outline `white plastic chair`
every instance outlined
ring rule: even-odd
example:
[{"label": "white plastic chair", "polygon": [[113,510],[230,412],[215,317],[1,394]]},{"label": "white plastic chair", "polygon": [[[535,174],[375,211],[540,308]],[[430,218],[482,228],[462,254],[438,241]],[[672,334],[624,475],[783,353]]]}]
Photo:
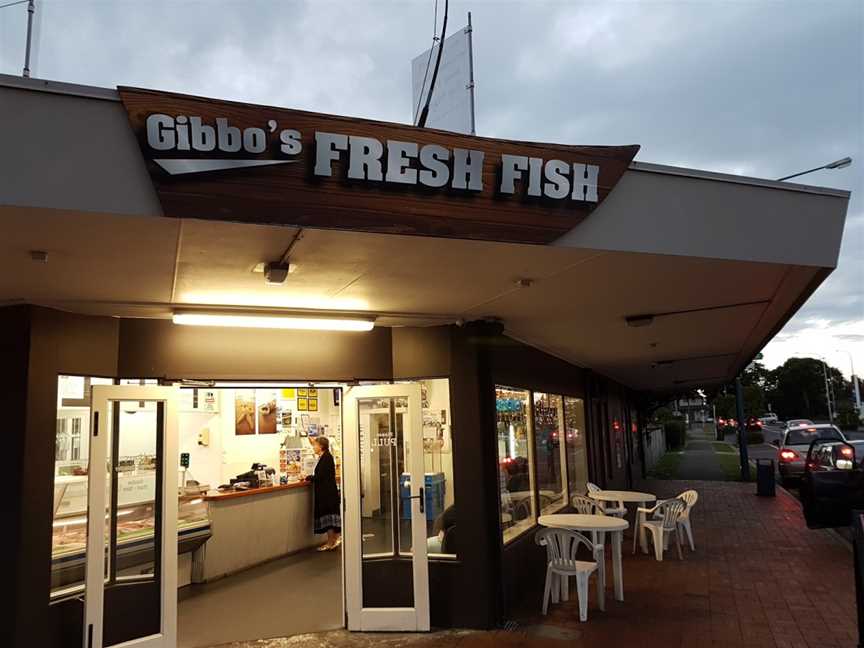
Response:
[{"label": "white plastic chair", "polygon": [[[587,622],[588,598],[588,588],[590,575],[598,570],[598,562],[577,560],[576,555],[580,544],[584,544],[591,552],[592,556],[597,556],[595,546],[583,535],[575,531],[556,528],[546,528],[539,531],[534,538],[537,544],[547,546],[547,566],[542,613],[546,616],[550,598],[558,584],[556,578],[562,578],[562,593],[568,592],[566,588],[570,576],[576,576],[580,621]],[[603,610],[603,590],[598,582],[598,602]]]},{"label": "white plastic chair", "polygon": [[656,561],[662,561],[665,547],[667,536],[674,532],[676,536],[677,548],[679,559],[683,560],[683,556],[681,544],[681,530],[678,524],[679,519],[686,507],[685,501],[678,498],[658,502],[653,508],[637,508],[637,515],[642,514],[641,528],[649,530],[654,546]]},{"label": "white plastic chair", "polygon": [[[627,513],[627,509],[623,502],[618,502],[616,507],[608,503],[597,500],[596,501],[598,509],[606,515],[623,518]],[[588,482],[586,485],[589,493],[601,491],[602,489],[594,483]]]},{"label": "white plastic chair", "polygon": [[579,514],[592,515],[596,513],[603,514],[599,511],[598,502],[584,495],[574,494],[571,498],[571,505]]},{"label": "white plastic chair", "polygon": [[678,495],[678,499],[684,500],[686,507],[679,517],[677,525],[685,531],[690,545],[691,551],[695,551],[695,546],[690,519],[690,512],[698,500],[698,492],[694,490],[689,490]]}]

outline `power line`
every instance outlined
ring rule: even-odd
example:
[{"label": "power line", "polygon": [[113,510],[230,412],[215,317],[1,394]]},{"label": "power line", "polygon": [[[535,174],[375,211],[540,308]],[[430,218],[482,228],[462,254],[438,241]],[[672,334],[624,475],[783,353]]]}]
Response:
[{"label": "power line", "polygon": [[6,4],[0,5],[0,9],[16,5],[23,4],[24,4],[30,1],[28,0],[16,0],[18,1],[8,3]]},{"label": "power line", "polygon": [[438,39],[436,32],[437,26],[437,22],[438,0],[435,0],[434,7],[433,34],[432,38],[433,42],[432,46],[430,50],[418,98],[417,106],[415,108],[412,121],[416,124],[424,94],[425,86],[427,77],[430,67],[432,56],[434,52],[436,43]]},{"label": "power line", "polygon": [[441,34],[435,66],[430,84],[429,93],[428,91],[426,102],[417,124],[421,128],[425,126],[437,77],[439,70],[444,47],[444,42],[446,34],[446,29],[448,18],[449,0],[445,0],[444,14]]}]

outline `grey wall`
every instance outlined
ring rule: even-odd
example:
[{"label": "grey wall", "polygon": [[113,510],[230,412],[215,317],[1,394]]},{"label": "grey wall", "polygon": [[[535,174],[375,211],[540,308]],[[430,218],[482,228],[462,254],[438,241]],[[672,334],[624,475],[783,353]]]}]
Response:
[{"label": "grey wall", "polygon": [[633,164],[601,206],[577,227],[553,244],[560,246],[805,265],[833,268],[837,263],[848,201],[848,192],[830,190],[820,193],[781,187],[781,183],[760,184],[734,181],[735,177],[706,173],[704,178],[674,174],[663,167]]},{"label": "grey wall", "polygon": [[[136,215],[161,215],[162,211],[138,145],[130,129],[125,109],[120,101],[14,88],[3,84],[12,79],[18,84],[62,90],[66,84],[22,80],[0,75],[0,141],[4,150],[0,160],[0,204]],[[109,91],[99,91],[102,96],[117,96]]]}]

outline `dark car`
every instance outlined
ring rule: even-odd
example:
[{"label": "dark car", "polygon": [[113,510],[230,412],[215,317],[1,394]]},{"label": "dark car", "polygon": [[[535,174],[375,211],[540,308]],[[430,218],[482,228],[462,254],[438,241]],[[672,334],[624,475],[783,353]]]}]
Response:
[{"label": "dark car", "polygon": [[807,453],[805,469],[802,476],[800,494],[806,520],[808,527],[815,528],[848,526],[851,522],[851,513],[853,509],[864,509],[864,440],[847,442],[841,441],[814,441]]},{"label": "dark car", "polygon": [[812,443],[818,441],[835,441],[846,442],[845,438],[838,428],[830,424],[814,424],[814,425],[794,427],[787,429],[778,447],[779,470],[781,482],[785,484],[801,478],[804,473],[807,454]]},{"label": "dark car", "polygon": [[747,418],[745,424],[745,430],[748,432],[761,432],[763,428],[763,424],[759,417],[751,416]]}]

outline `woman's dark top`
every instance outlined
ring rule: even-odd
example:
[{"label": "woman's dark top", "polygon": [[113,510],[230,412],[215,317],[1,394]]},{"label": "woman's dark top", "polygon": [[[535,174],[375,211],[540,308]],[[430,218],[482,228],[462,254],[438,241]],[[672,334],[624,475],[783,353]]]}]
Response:
[{"label": "woman's dark top", "polygon": [[314,476],[310,478],[312,482],[314,498],[314,516],[316,520],[328,515],[340,514],[340,507],[339,494],[336,482],[335,471],[335,463],[333,457],[329,451],[325,451],[321,455],[314,471]]}]

